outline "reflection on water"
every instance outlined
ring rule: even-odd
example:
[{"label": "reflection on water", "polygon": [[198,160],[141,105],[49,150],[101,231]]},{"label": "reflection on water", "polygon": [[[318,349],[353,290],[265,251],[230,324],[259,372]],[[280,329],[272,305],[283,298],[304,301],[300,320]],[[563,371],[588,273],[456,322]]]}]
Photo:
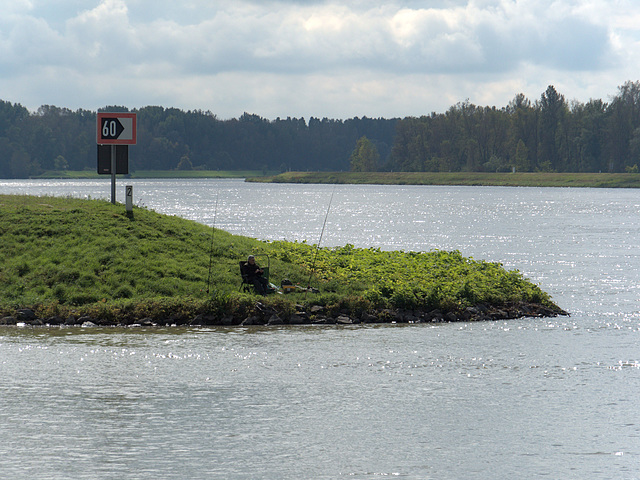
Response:
[{"label": "reflection on water", "polygon": [[[557,319],[468,324],[332,328],[322,327],[267,329],[148,329],[132,330],[67,328],[50,330],[3,328],[0,332],[1,386],[4,406],[0,413],[3,437],[11,441],[0,443],[0,466],[12,479],[28,472],[31,478],[293,478],[363,478],[395,474],[412,478],[496,478],[529,478],[546,475],[556,478],[598,478],[597,471],[633,472],[638,465],[640,427],[635,397],[639,385],[639,368],[620,368],[620,358],[634,358],[637,332],[627,336],[602,329],[590,332],[573,321]],[[608,343],[618,339],[615,350]]]},{"label": "reflection on water", "polygon": [[[456,249],[475,258],[498,261],[522,271],[548,291],[573,316],[488,323],[393,326],[201,329],[0,328],[0,470],[5,478],[373,478],[384,477],[457,479],[516,478],[634,478],[640,470],[640,410],[636,397],[640,387],[637,240],[640,236],[637,193],[632,190],[443,187],[336,186],[251,185],[239,181],[133,181],[135,202],[161,212],[183,216],[233,232],[260,238],[318,241],[331,194],[335,193],[322,245],[354,245],[407,250]],[[72,182],[0,181],[0,192],[109,197],[109,182],[84,181]]]}]

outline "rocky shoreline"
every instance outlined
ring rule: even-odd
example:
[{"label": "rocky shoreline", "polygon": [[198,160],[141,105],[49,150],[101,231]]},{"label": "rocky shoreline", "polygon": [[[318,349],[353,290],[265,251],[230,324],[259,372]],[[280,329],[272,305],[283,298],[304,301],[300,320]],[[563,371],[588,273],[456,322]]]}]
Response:
[{"label": "rocky shoreline", "polygon": [[395,323],[400,324],[441,323],[508,320],[526,317],[545,317],[568,316],[568,313],[560,309],[556,310],[539,304],[521,303],[496,307],[482,304],[467,308],[459,312],[443,312],[439,310],[425,311],[413,311],[393,309],[385,309],[357,314],[350,312],[330,312],[323,306],[313,306],[307,311],[302,305],[296,305],[295,314],[281,312],[257,302],[251,315],[221,315],[201,314],[192,318],[173,316],[163,319],[142,318],[138,319],[131,318],[121,321],[115,321],[85,316],[79,316],[39,318],[32,309],[19,309],[14,315],[0,318],[0,325],[9,326],[66,326],[70,327],[113,326],[127,327],[156,326],[191,326],[196,327],[219,326],[264,326],[287,325],[342,325]]}]

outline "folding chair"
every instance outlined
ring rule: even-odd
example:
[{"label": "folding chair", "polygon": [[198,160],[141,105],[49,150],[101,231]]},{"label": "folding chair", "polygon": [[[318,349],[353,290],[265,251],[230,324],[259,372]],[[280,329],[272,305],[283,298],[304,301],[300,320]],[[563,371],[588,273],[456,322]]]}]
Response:
[{"label": "folding chair", "polygon": [[[239,291],[249,293],[253,293],[255,288],[253,283],[249,281],[248,276],[245,271],[245,266],[247,263],[247,261],[239,261],[239,265],[242,281],[240,285]],[[261,255],[261,256],[266,256],[267,260],[267,266],[260,266],[263,271],[263,277],[269,282],[270,259],[268,255]]]}]

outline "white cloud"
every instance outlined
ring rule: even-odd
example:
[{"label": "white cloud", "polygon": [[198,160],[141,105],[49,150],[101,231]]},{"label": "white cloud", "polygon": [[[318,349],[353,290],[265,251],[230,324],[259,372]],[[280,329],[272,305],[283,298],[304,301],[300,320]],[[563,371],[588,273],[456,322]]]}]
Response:
[{"label": "white cloud", "polygon": [[347,3],[330,1],[229,1],[103,0],[89,5],[83,0],[65,0],[52,3],[45,0],[0,1],[0,9],[7,6],[0,18],[0,89],[4,99],[19,102],[33,109],[43,103],[95,109],[106,104],[126,104],[132,107],[154,104],[210,110],[224,118],[250,111],[271,118],[278,116],[406,116],[441,111],[460,100],[503,106],[519,91],[536,99],[550,83],[569,98],[607,97],[624,81],[638,79],[635,70],[640,54],[639,5],[629,0],[547,0],[391,1],[378,3],[362,0]]}]

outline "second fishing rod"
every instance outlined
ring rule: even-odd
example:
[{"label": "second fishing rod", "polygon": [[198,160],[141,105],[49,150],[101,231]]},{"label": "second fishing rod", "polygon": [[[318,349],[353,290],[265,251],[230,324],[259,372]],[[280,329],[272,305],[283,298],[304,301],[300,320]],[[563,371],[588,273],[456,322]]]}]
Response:
[{"label": "second fishing rod", "polygon": [[311,287],[310,283],[315,270],[315,266],[322,239],[325,229],[327,221],[330,211],[335,192],[335,185],[330,198],[330,199],[326,214],[324,220],[319,240],[316,249],[307,286],[309,290]]}]

